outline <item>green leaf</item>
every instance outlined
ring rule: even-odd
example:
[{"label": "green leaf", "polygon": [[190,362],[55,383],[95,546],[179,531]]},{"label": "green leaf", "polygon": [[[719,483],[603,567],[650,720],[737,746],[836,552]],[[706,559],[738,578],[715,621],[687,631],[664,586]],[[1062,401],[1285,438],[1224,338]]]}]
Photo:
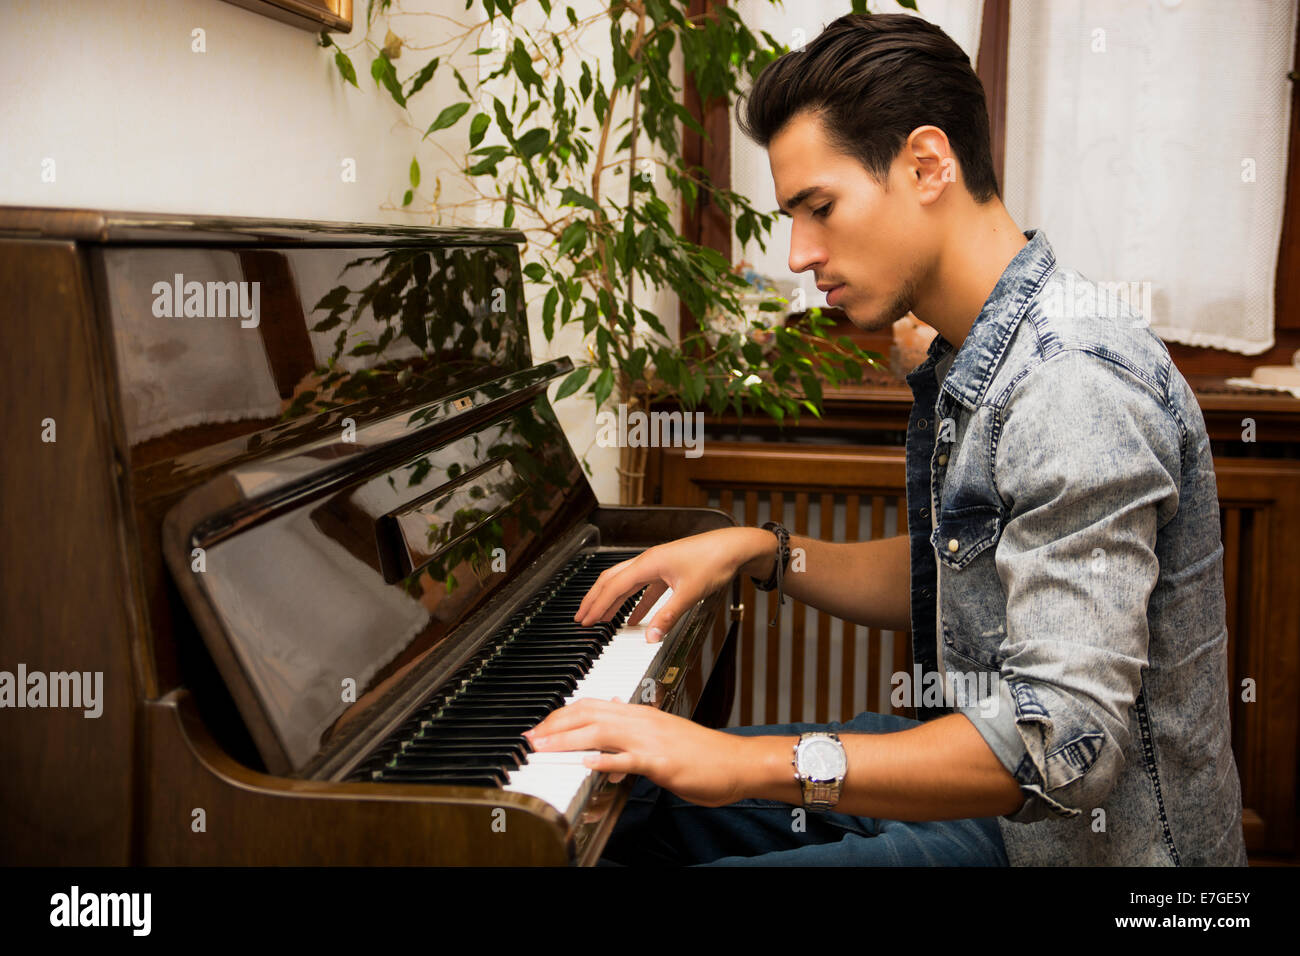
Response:
[{"label": "green leaf", "polygon": [[474,148],[481,142],[490,123],[490,119],[486,113],[478,113],[471,122],[469,134],[469,145]]},{"label": "green leaf", "polygon": [[572,249],[577,253],[581,253],[586,241],[586,222],[577,221],[570,224],[561,235],[561,241],[557,253],[557,257],[564,257]]},{"label": "green leaf", "polygon": [[601,213],[603,209],[590,197],[569,186],[563,188],[560,200],[560,205],[572,205],[585,207],[596,213]]},{"label": "green leaf", "polygon": [[542,79],[536,72],[532,65],[531,58],[522,40],[517,38],[509,55],[509,59],[513,65],[516,76],[526,89],[535,86],[542,89]]},{"label": "green leaf", "polygon": [[406,107],[406,98],[402,91],[401,86],[397,78],[395,69],[391,61],[386,54],[382,52],[372,61],[371,68],[372,77],[387,89],[396,103],[404,108]]},{"label": "green leaf", "polygon": [[498,165],[500,161],[500,157],[488,157],[466,170],[466,175],[475,176],[490,174],[495,174]]},{"label": "green leaf", "polygon": [[820,380],[814,375],[805,373],[800,375],[800,380],[803,386],[806,397],[816,404],[820,405],[823,400],[822,388]]},{"label": "green leaf", "polygon": [[550,141],[550,133],[547,129],[539,127],[530,130],[518,139],[517,150],[521,156],[527,158],[545,150]]},{"label": "green leaf", "polygon": [[425,133],[426,137],[433,132],[452,126],[469,110],[471,104],[467,102],[452,105],[443,109]]},{"label": "green leaf", "polygon": [[654,312],[638,307],[638,311],[644,321],[655,331],[666,338],[669,337],[666,329],[658,317]]},{"label": "green leaf", "polygon": [[539,263],[534,262],[527,265],[522,270],[526,277],[535,282],[540,282],[545,278],[546,272],[544,267]]},{"label": "green leaf", "polygon": [[613,369],[607,366],[600,374],[593,388],[593,395],[598,408],[604,405],[612,390],[614,381]]},{"label": "green leaf", "polygon": [[493,97],[493,107],[496,121],[499,127],[508,140],[513,141],[514,135],[514,128],[513,124],[505,110],[504,105],[499,98]]},{"label": "green leaf", "polygon": [[409,170],[409,177],[412,188],[418,188],[420,183],[420,168],[417,160],[413,157]]},{"label": "green leaf", "polygon": [[558,290],[553,286],[548,292],[544,300],[543,313],[543,329],[545,337],[548,341],[552,340],[554,333],[554,316],[556,307],[558,300]]},{"label": "green leaf", "polygon": [[335,61],[337,68],[345,80],[359,89],[357,82],[357,78],[355,69],[350,59],[343,51],[336,48]]},{"label": "green leaf", "polygon": [[413,200],[414,192],[409,189],[405,191],[402,203],[403,206],[408,206]]},{"label": "green leaf", "polygon": [[706,375],[702,369],[696,369],[693,373],[690,380],[687,384],[686,396],[689,406],[693,407],[699,403],[705,392],[707,385]]},{"label": "green leaf", "polygon": [[624,370],[631,379],[635,380],[639,379],[643,376],[645,363],[647,358],[647,349],[643,347],[638,347],[631,352],[624,366]]},{"label": "green leaf", "polygon": [[420,70],[412,80],[410,89],[408,94],[408,98],[418,92],[423,86],[427,84],[434,74],[439,63],[439,58],[435,57]]},{"label": "green leaf", "polygon": [[585,383],[591,371],[591,366],[582,366],[571,373],[566,378],[557,391],[555,398],[556,402],[578,391]]},{"label": "green leaf", "polygon": [[507,205],[503,217],[503,228],[510,228],[515,220],[515,215],[516,211],[513,203]]}]

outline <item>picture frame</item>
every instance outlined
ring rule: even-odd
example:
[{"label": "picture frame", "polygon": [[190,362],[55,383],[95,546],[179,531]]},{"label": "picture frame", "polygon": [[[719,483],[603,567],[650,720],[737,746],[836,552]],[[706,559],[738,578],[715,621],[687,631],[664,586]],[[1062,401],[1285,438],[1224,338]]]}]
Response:
[{"label": "picture frame", "polygon": [[312,32],[319,32],[323,29],[347,33],[351,31],[353,0],[227,0],[225,1],[251,11]]}]

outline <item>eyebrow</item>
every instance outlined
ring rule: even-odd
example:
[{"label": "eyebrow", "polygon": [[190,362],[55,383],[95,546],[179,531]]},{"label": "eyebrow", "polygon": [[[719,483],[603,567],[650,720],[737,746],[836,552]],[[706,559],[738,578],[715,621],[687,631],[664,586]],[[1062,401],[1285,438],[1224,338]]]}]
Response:
[{"label": "eyebrow", "polygon": [[793,215],[791,211],[799,206],[806,198],[829,187],[820,184],[807,187],[800,191],[790,198],[786,204],[783,206],[778,198],[778,214],[788,216]]}]

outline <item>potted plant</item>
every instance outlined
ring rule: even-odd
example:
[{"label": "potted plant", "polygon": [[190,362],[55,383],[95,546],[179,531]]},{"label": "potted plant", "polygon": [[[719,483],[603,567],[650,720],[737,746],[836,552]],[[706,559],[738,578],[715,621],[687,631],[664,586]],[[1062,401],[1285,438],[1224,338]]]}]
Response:
[{"label": "potted plant", "polygon": [[[548,341],[568,326],[580,326],[587,346],[555,397],[588,392],[599,408],[622,403],[630,414],[669,397],[688,409],[759,411],[781,423],[805,410],[820,415],[823,386],[859,380],[864,364],[879,365],[880,356],[862,350],[846,337],[829,337],[832,321],[814,308],[794,324],[783,321],[790,301],[779,289],[757,285],[714,250],[681,238],[659,191],[661,177],[691,205],[706,199],[726,212],[742,245],[753,237],[763,248],[777,214],[755,210],[746,197],[710,183],[682,159],[677,123],[705,132],[683,106],[671,75],[670,55],[680,45],[685,68],[704,101],[733,97],[786,48],[766,32],[757,37],[724,5],[692,18],[673,0],[616,0],[581,20],[572,8],[536,0],[546,17],[543,27],[528,31],[513,19],[523,0],[483,0],[487,20],[477,25],[494,43],[472,51],[498,65],[473,87],[458,68],[435,55],[404,76],[395,65],[404,43],[393,30],[391,0],[371,0],[361,41],[344,51],[326,33],[320,36],[343,78],[359,88],[353,57],[364,51],[373,78],[409,116],[431,108],[418,97],[439,69],[449,70],[465,99],[442,107],[426,128],[425,139],[466,120],[470,150],[460,171],[486,199],[500,203],[503,226],[519,225],[530,239],[522,253],[526,280],[541,300],[541,321]],[[671,287],[697,321],[675,336],[653,311],[636,305],[631,294],[638,277],[652,288]],[[606,20],[612,51],[612,73],[573,54],[575,37]],[[646,447],[620,447],[621,499],[639,503]],[[402,207],[414,210],[422,176],[418,155],[412,158]],[[602,191],[602,171],[627,176],[623,196]],[[502,78],[515,86],[508,103],[488,88]],[[613,118],[620,96],[630,99],[629,116],[616,126]],[[438,222],[437,189],[427,211]],[[383,29],[383,44],[369,39]]]}]

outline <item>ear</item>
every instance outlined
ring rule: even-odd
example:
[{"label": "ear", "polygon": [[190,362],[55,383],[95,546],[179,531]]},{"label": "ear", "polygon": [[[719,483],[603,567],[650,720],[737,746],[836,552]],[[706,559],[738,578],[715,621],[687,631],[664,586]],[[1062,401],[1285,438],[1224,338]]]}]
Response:
[{"label": "ear", "polygon": [[921,126],[911,132],[902,151],[910,184],[916,191],[917,197],[924,206],[939,200],[947,188],[958,181],[960,174],[958,162],[945,133],[936,126]]}]

